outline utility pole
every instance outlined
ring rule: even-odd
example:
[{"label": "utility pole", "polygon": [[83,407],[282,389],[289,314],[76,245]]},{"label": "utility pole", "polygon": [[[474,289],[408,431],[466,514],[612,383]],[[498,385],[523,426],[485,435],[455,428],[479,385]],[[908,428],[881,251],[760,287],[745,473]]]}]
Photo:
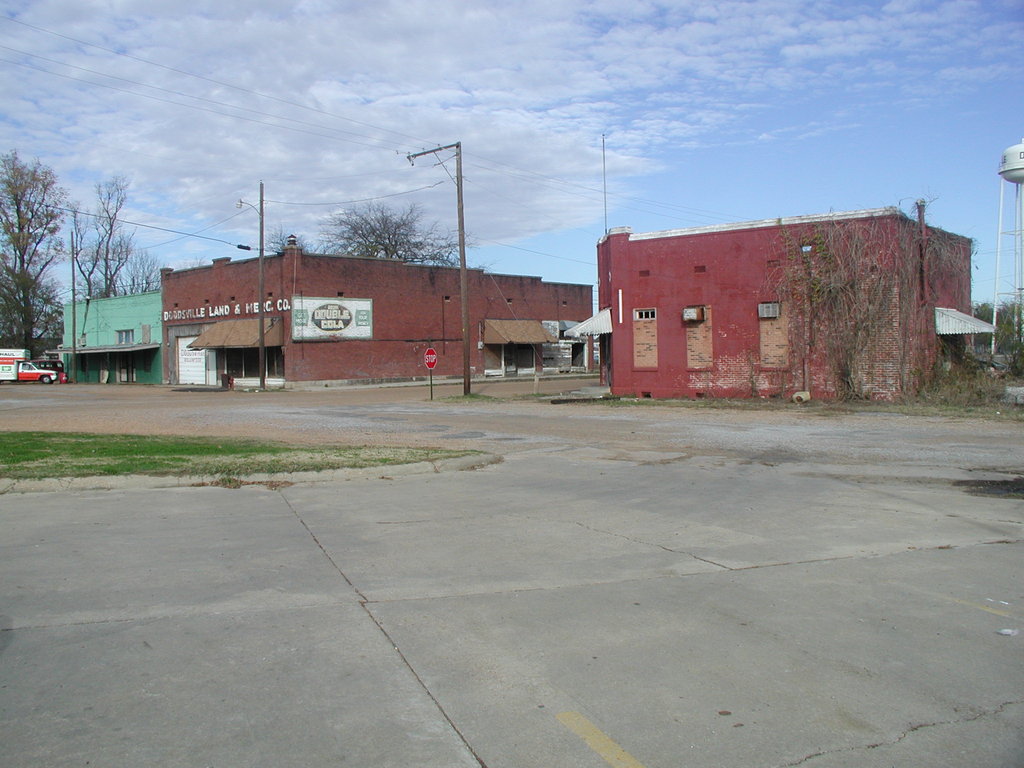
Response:
[{"label": "utility pole", "polygon": [[463,344],[463,395],[468,396],[471,392],[468,281],[466,258],[463,194],[462,151],[461,141],[416,153],[407,155],[410,164],[414,164],[415,158],[448,150],[454,150],[456,159],[456,174],[458,229],[460,264],[460,285],[461,317]]},{"label": "utility pole", "polygon": [[72,383],[77,383],[77,316],[76,293],[76,251],[79,246],[76,235],[76,228],[73,224],[71,232],[71,300],[72,316],[71,321],[72,349],[70,365],[71,370],[69,380]]},{"label": "utility pole", "polygon": [[608,233],[608,217],[607,194],[607,181],[606,158],[606,138],[605,134],[602,134],[602,170],[603,190],[604,212],[604,231],[606,236]]},{"label": "utility pole", "polygon": [[260,228],[259,237],[258,277],[259,307],[259,352],[258,356],[259,378],[259,390],[262,392],[266,390],[266,358],[265,335],[265,289],[264,266],[265,258],[264,193],[264,183],[261,179],[259,186],[259,222]]},{"label": "utility pole", "polygon": [[[258,207],[241,199],[237,200],[236,207],[240,209],[244,206],[248,206],[257,212],[259,219],[258,285],[258,345],[259,391],[266,391],[266,358],[265,335],[265,298],[264,271],[265,251],[264,198],[264,183],[261,179],[259,186],[259,203]],[[236,247],[242,250],[251,251],[251,246],[237,245]]]}]

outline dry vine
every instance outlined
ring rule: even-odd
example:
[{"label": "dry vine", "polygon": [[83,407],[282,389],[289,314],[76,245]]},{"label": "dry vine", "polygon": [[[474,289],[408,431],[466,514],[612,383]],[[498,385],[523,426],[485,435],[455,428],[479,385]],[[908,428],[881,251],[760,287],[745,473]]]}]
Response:
[{"label": "dry vine", "polygon": [[911,219],[890,217],[839,219],[806,227],[783,228],[778,265],[769,278],[780,299],[794,308],[790,330],[790,344],[806,370],[825,370],[826,379],[815,384],[838,399],[871,398],[883,393],[913,393],[930,376],[927,314],[935,306],[930,297],[938,294],[943,284],[956,284],[970,278],[963,273],[970,265],[963,257],[962,239],[939,230],[921,230]]}]

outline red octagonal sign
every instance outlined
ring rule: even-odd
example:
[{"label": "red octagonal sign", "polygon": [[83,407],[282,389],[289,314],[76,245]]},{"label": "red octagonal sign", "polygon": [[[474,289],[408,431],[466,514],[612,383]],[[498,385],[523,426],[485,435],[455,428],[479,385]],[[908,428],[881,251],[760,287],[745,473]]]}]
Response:
[{"label": "red octagonal sign", "polygon": [[431,347],[426,349],[424,353],[424,364],[428,369],[432,369],[436,366],[438,357],[435,349]]}]

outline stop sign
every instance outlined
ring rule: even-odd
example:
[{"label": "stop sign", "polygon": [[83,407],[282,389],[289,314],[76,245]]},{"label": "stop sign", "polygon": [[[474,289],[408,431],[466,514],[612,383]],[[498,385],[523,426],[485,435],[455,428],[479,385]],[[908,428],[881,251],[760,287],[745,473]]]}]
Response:
[{"label": "stop sign", "polygon": [[424,364],[428,369],[432,369],[436,366],[438,357],[435,349],[431,347],[426,349],[424,353]]}]

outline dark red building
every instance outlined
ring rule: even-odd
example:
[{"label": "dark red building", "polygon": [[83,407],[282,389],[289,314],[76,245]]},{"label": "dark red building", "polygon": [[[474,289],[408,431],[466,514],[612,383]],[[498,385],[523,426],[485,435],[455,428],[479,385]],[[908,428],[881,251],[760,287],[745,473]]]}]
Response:
[{"label": "dark red building", "polygon": [[890,399],[915,391],[935,367],[943,345],[963,343],[963,335],[938,336],[948,331],[936,327],[936,307],[963,319],[970,310],[971,240],[925,225],[894,208],[877,209],[637,234],[626,228],[613,229],[597,246],[600,314],[589,322],[590,333],[601,333],[602,374],[613,394],[657,398],[739,397],[858,397]]},{"label": "dark red building", "polygon": [[[439,353],[433,376],[462,377],[463,363],[459,269],[389,260],[306,254],[293,241],[280,253],[264,258],[264,342],[268,383],[277,386],[359,380],[379,382],[426,377],[423,354],[429,346]],[[167,382],[183,384],[219,384],[227,378],[258,382],[259,312],[259,259],[223,259],[203,267],[162,271],[164,336]],[[536,277],[500,275],[468,269],[471,375],[517,375],[522,373],[584,371],[590,366],[588,345],[577,339],[562,339],[562,333],[592,312],[592,286],[546,282]]]}]

